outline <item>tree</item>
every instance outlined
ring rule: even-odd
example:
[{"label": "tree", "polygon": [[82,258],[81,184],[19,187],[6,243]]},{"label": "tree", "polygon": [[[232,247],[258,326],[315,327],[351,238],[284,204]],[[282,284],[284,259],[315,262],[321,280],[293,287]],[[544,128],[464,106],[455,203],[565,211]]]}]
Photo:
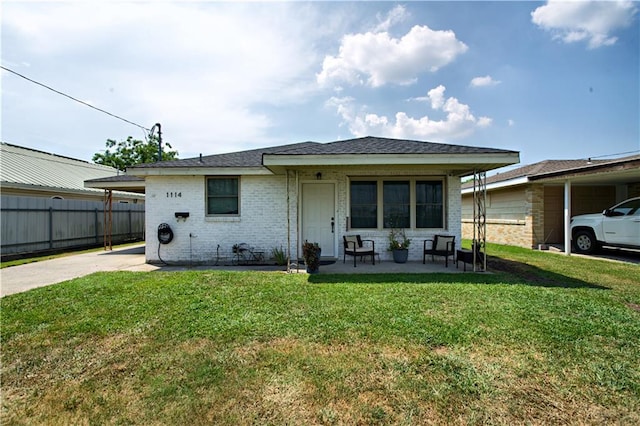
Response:
[{"label": "tree", "polygon": [[[156,162],[158,158],[158,148],[157,137],[153,136],[147,142],[134,139],[130,136],[124,141],[118,142],[112,139],[108,139],[106,143],[106,149],[104,153],[100,152],[94,154],[92,161],[97,164],[101,164],[113,167],[123,171],[128,167],[138,164]],[[178,159],[178,152],[171,150],[171,145],[165,142],[163,144],[162,161]]]}]

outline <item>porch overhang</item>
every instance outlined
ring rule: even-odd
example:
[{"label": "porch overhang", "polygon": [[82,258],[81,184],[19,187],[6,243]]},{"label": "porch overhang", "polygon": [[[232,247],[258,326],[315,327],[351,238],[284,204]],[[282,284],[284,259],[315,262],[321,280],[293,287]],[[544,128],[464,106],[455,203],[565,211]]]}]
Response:
[{"label": "porch overhang", "polygon": [[102,179],[88,180],[84,182],[84,187],[94,189],[111,190],[141,194],[145,194],[145,184],[144,179],[130,177],[134,179],[117,179],[109,180],[108,178]]},{"label": "porch overhang", "polygon": [[309,167],[332,167],[375,166],[422,166],[427,168],[444,169],[457,176],[467,176],[472,174],[476,171],[487,171],[514,164],[519,163],[519,152],[503,152],[501,153],[479,154],[337,154],[317,154],[313,155],[295,154],[263,154],[263,165],[274,173],[281,173],[285,170]]}]

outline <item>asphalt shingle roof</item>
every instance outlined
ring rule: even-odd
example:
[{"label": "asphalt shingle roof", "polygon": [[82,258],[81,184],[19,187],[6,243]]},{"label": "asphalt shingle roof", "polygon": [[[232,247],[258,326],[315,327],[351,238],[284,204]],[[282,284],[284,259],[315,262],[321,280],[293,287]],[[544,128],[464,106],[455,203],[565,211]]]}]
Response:
[{"label": "asphalt shingle roof", "polygon": [[196,167],[257,167],[262,166],[262,156],[266,153],[274,153],[281,150],[294,149],[300,146],[318,144],[314,142],[304,142],[297,144],[257,149],[251,150],[220,154],[197,157],[178,160],[165,161],[158,163],[149,163],[136,165],[135,168],[153,168],[160,167],[173,168]]},{"label": "asphalt shingle roof", "polygon": [[277,155],[358,155],[395,154],[478,154],[511,153],[515,151],[438,143],[375,137],[367,136],[368,137],[326,143],[306,142],[259,149],[185,159],[138,165],[136,168],[161,167],[257,167],[262,166],[262,158],[264,154]]},{"label": "asphalt shingle roof", "polygon": [[306,145],[280,152],[276,152],[273,154],[300,155],[328,155],[351,154],[366,154],[370,155],[381,154],[458,154],[491,153],[514,152],[499,149],[485,148],[439,143],[410,140],[383,138],[369,136],[361,138],[332,142],[321,144]]},{"label": "asphalt shingle roof", "polygon": [[[624,161],[635,160],[640,159],[640,155],[621,158],[604,160],[590,160],[585,159],[573,160],[546,160],[528,165],[523,166],[487,177],[486,182],[487,184],[507,181],[525,177],[530,178],[534,178],[553,173],[569,172],[617,163]],[[467,182],[461,186],[465,188],[473,186],[472,182]]]}]

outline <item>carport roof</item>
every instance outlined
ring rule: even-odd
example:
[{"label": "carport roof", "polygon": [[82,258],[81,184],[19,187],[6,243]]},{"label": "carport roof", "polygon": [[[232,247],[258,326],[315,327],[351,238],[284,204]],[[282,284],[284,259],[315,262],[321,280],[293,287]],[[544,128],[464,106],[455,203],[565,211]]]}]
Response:
[{"label": "carport roof", "polygon": [[118,175],[109,177],[86,180],[83,185],[88,188],[105,189],[119,190],[124,191],[143,194],[145,193],[145,183],[144,178],[128,175]]},{"label": "carport roof", "polygon": [[575,181],[582,181],[586,183],[606,183],[627,182],[636,180],[640,180],[640,155],[635,155],[616,159],[596,161],[592,160],[587,160],[587,164],[563,170],[549,170],[541,171],[535,175],[530,177],[531,180],[548,182],[557,181],[564,181],[568,179]]},{"label": "carport roof", "polygon": [[[502,187],[522,184],[534,181],[549,183],[561,183],[569,179],[575,182],[592,184],[601,183],[615,183],[632,182],[640,180],[640,155],[634,155],[615,159],[601,160],[582,159],[574,160],[546,160],[514,169],[487,177],[486,182],[487,186],[497,186]],[[472,189],[474,183],[468,182],[462,185],[462,191]]]}]

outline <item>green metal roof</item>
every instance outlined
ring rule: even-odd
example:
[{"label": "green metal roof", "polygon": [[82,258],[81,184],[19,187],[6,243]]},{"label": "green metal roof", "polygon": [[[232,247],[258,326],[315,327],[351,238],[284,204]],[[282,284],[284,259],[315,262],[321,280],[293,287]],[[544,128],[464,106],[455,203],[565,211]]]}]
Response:
[{"label": "green metal roof", "polygon": [[103,190],[86,188],[84,184],[84,180],[118,176],[118,170],[114,168],[32,149],[1,142],[0,147],[0,181],[3,187],[7,187],[38,190],[53,190],[63,192],[103,193]]}]

